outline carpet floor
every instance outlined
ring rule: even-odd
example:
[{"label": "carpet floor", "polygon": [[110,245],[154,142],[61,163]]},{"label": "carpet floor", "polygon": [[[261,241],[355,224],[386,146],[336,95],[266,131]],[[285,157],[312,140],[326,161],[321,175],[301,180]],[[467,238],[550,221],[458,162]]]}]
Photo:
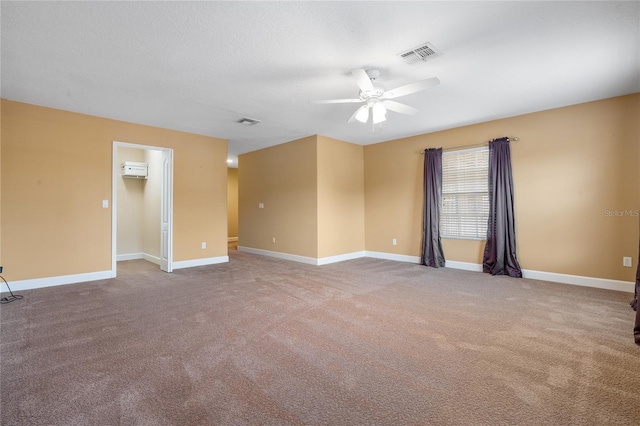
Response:
[{"label": "carpet floor", "polygon": [[628,307],[631,294],[448,269],[434,269],[406,263],[366,258],[317,267],[230,250],[230,263],[178,270],[169,275],[143,260],[120,262],[116,279],[20,292],[25,299],[0,307],[1,421],[3,425],[555,425],[640,425],[640,348],[633,343],[634,312]]}]

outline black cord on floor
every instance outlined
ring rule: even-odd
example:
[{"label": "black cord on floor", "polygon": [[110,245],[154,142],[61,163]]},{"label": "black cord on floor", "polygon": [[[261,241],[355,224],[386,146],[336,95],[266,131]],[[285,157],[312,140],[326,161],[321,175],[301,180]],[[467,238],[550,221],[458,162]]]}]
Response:
[{"label": "black cord on floor", "polygon": [[9,290],[10,296],[5,297],[1,299],[0,300],[0,304],[4,304],[12,302],[16,300],[23,299],[23,295],[14,295],[7,282],[0,274],[0,277],[4,282]]}]

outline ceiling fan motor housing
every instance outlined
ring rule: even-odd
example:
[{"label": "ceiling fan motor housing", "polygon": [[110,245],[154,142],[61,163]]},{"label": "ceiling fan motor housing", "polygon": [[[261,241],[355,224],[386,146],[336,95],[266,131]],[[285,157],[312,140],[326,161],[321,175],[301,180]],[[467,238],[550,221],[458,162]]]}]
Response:
[{"label": "ceiling fan motor housing", "polygon": [[376,69],[370,69],[365,71],[367,75],[371,81],[373,87],[373,91],[360,91],[359,94],[360,99],[365,100],[372,98],[379,98],[385,92],[385,88],[381,85],[377,85],[373,84],[380,74],[380,71]]},{"label": "ceiling fan motor housing", "polygon": [[384,86],[376,85],[373,91],[368,91],[366,92],[360,91],[359,94],[360,99],[365,100],[369,99],[370,98],[378,98],[384,94],[385,90]]}]

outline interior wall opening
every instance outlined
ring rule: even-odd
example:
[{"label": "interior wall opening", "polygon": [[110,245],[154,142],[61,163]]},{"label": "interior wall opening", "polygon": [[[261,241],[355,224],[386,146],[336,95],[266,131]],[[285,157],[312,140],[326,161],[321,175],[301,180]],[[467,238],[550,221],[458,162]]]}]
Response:
[{"label": "interior wall opening", "polygon": [[142,149],[118,146],[118,162],[121,166],[125,162],[141,163],[147,165],[147,177],[130,177],[122,173],[116,180],[117,188],[117,244],[116,253],[118,261],[141,259],[160,265],[160,243],[161,183],[161,170],[162,152],[157,150]]},{"label": "interior wall opening", "polygon": [[[171,152],[165,149],[124,143],[114,143],[114,160],[113,203],[114,213],[113,248],[113,273],[116,277],[118,262],[128,261],[141,259],[156,265],[164,271],[171,272],[170,259],[171,246],[170,215],[172,202],[171,191]],[[130,166],[125,170],[124,165]]]}]

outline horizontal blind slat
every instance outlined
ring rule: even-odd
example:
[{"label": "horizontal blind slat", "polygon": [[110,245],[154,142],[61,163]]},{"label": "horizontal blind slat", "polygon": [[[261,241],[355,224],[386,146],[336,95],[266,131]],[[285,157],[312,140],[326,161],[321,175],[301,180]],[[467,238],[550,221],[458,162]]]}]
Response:
[{"label": "horizontal blind slat", "polygon": [[489,152],[488,147],[480,150],[453,152],[443,156],[442,202],[441,217],[441,235],[447,237],[486,239],[488,212],[489,214],[488,185],[488,160]]}]

